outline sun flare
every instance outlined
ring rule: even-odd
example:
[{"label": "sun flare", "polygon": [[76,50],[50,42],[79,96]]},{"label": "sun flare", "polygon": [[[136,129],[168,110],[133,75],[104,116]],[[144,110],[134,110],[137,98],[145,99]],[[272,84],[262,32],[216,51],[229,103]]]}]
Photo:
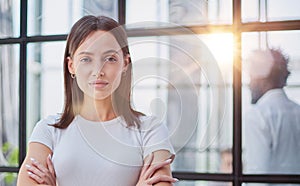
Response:
[{"label": "sun flare", "polygon": [[220,69],[223,73],[227,73],[231,71],[232,67],[233,59],[233,34],[227,33],[223,34],[208,34],[201,37],[203,41],[207,46],[212,54],[215,58],[220,68]]}]

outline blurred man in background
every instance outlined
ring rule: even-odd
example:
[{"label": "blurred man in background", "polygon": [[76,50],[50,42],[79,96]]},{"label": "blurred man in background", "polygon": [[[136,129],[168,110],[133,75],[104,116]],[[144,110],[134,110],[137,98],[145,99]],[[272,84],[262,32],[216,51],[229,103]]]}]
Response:
[{"label": "blurred man in background", "polygon": [[246,112],[245,119],[245,172],[252,174],[258,173],[273,174],[300,174],[300,168],[300,106],[288,98],[283,88],[286,84],[287,79],[290,73],[288,70],[288,57],[282,54],[281,50],[271,49],[265,50],[256,50],[252,52],[248,59],[249,64],[248,68],[250,77],[250,88],[252,100],[252,105],[249,111]]}]

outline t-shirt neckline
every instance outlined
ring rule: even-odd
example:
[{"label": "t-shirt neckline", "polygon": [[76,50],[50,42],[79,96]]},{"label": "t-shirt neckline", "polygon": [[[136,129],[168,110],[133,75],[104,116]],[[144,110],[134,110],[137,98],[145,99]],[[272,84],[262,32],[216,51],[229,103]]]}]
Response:
[{"label": "t-shirt neckline", "polygon": [[98,124],[104,125],[115,124],[121,122],[122,122],[122,120],[121,116],[117,116],[117,117],[110,120],[104,121],[95,121],[89,120],[85,118],[79,114],[77,116],[76,114],[76,119],[77,119],[86,123],[96,125],[100,125]]}]

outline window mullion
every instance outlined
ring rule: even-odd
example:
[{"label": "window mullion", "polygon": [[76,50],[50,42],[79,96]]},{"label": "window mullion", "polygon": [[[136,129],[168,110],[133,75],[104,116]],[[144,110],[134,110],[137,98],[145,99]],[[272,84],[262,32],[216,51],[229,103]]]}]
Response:
[{"label": "window mullion", "polygon": [[25,157],[26,153],[26,74],[27,74],[26,70],[27,46],[27,40],[26,42],[27,34],[27,0],[23,0],[21,1],[20,12],[20,19],[21,23],[20,30],[20,40],[21,38],[20,47],[20,57],[19,88],[19,98],[20,102],[19,115],[19,165],[22,163]]}]

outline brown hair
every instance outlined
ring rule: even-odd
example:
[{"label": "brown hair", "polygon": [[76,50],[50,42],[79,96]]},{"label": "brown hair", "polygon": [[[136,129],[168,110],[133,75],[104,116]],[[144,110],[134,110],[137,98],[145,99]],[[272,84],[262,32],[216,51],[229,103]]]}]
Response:
[{"label": "brown hair", "polygon": [[[108,17],[102,16],[97,17],[95,16],[89,15],[83,17],[74,24],[68,36],[64,56],[64,65],[63,69],[64,73],[64,80],[65,98],[64,109],[60,119],[57,123],[53,126],[57,128],[67,128],[77,114],[79,114],[79,107],[83,101],[83,93],[80,89],[77,84],[76,79],[71,78],[70,74],[68,70],[68,57],[72,57],[77,49],[85,40],[92,32],[99,30],[108,31],[114,36],[121,48],[124,56],[129,54],[129,50],[128,46],[127,35],[124,29],[119,23],[112,19]],[[132,73],[132,65],[130,57],[129,62],[127,70],[125,75],[122,75],[121,81],[119,86],[113,94],[112,97],[113,106],[115,110],[116,114],[122,116],[126,122],[128,127],[131,126],[135,126],[139,127],[140,123],[139,116],[143,114],[132,109],[130,102],[131,87]]]}]

